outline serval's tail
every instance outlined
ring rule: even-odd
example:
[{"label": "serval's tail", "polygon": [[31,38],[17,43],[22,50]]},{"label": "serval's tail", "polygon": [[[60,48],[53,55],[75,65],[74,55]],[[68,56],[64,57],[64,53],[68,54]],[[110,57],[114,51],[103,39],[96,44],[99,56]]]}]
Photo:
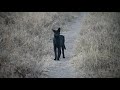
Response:
[{"label": "serval's tail", "polygon": [[65,44],[64,46],[65,51],[66,49]]}]

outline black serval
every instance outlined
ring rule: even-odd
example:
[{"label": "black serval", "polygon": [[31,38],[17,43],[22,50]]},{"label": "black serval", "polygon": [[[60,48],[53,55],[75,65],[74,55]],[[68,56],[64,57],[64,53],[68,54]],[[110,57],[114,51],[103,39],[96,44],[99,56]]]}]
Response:
[{"label": "black serval", "polygon": [[66,50],[65,43],[65,37],[62,35],[60,35],[60,29],[62,28],[58,28],[58,30],[54,30],[52,29],[54,33],[53,43],[54,47],[55,59],[53,60],[59,60],[59,59],[61,55],[61,48],[62,50],[63,58],[65,58],[64,51],[65,48]]}]

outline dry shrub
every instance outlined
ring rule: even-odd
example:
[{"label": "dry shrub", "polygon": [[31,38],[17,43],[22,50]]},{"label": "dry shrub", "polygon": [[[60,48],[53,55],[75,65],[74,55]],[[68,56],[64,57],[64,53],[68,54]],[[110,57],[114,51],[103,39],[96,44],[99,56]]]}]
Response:
[{"label": "dry shrub", "polygon": [[78,41],[76,51],[77,56],[76,57],[73,61],[78,72],[78,77],[81,77],[81,71],[84,71],[84,76],[82,77],[93,77],[93,78],[97,77],[101,78],[108,77],[120,77],[120,40],[120,14],[116,12],[90,12],[86,17],[83,24],[82,25],[79,38]]},{"label": "dry shrub", "polygon": [[41,77],[43,72],[42,69],[43,64],[44,66],[44,61],[42,61],[43,56],[44,56],[48,54],[52,55],[50,50],[51,46],[50,46],[49,42],[52,37],[52,28],[57,27],[64,25],[69,22],[70,22],[76,18],[78,14],[77,13],[65,12],[0,12],[0,77],[7,78],[13,78],[17,77],[18,78],[37,77]]}]

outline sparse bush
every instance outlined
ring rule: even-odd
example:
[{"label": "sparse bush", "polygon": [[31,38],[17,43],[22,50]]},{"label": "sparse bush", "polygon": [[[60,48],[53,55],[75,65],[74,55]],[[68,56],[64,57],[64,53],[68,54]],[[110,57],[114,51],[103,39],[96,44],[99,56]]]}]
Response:
[{"label": "sparse bush", "polygon": [[64,25],[68,22],[72,21],[73,20],[77,17],[78,14],[77,13],[63,12],[0,12],[0,77],[3,78],[25,78],[30,77],[28,78],[37,77],[42,77],[42,73],[43,73],[42,69],[42,65],[44,65],[44,61],[42,61],[42,58],[44,55],[51,54],[50,50],[51,46],[48,43],[52,37],[52,28],[57,27]]},{"label": "sparse bush", "polygon": [[77,56],[76,57],[75,56],[73,61],[78,73],[78,77],[81,77],[81,72],[85,72],[84,73],[83,77],[94,78],[98,77],[99,78],[110,78],[116,77],[116,78],[120,77],[120,14],[115,12],[90,12],[86,17],[83,24],[82,25],[79,38],[78,41],[76,51]]}]

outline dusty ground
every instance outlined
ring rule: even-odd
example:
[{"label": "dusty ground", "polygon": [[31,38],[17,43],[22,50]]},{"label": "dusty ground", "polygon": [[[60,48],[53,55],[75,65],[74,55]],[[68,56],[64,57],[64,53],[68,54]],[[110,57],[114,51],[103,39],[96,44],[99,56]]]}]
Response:
[{"label": "dusty ground", "polygon": [[[65,41],[66,39],[65,43],[66,47],[65,54],[66,58],[64,60],[61,55],[60,61],[56,61],[52,60],[54,59],[54,52],[53,55],[50,56],[50,55],[44,57],[44,60],[47,60],[43,67],[44,70],[43,71],[45,72],[45,76],[42,77],[53,78],[74,78],[76,77],[76,73],[75,69],[72,64],[71,61],[74,56],[75,56],[75,52],[74,51],[75,47],[76,39],[79,37],[77,37],[80,31],[82,20],[83,20],[86,13],[83,12],[79,18],[74,22],[67,25],[68,28],[66,28],[68,31],[61,32],[61,34],[65,36]],[[52,48],[52,46],[52,41],[50,43]],[[51,48],[51,52],[53,52],[53,51]]]},{"label": "dusty ground", "polygon": [[53,34],[51,29],[54,28],[62,27],[62,31],[68,31],[66,23],[71,23],[79,14],[72,12],[0,12],[0,78],[41,78],[41,73],[45,78],[45,74],[42,73],[45,71],[42,71],[42,66],[46,64],[48,59],[48,64],[53,65],[55,64],[50,64],[50,62],[54,63],[53,58],[51,58],[54,54],[53,55],[52,40],[48,40],[52,37]]},{"label": "dusty ground", "polygon": [[[70,13],[64,12],[57,13],[59,12],[51,13],[47,12],[33,13],[14,13],[4,12],[0,14],[0,78],[93,78],[120,77],[120,13],[116,12],[79,12],[75,13],[71,12]],[[66,58],[64,60],[61,55],[60,61],[54,61],[53,40],[52,42],[53,34],[51,29],[59,28],[57,27],[62,27],[61,34],[65,36],[65,43],[66,47],[65,54]]]}]

